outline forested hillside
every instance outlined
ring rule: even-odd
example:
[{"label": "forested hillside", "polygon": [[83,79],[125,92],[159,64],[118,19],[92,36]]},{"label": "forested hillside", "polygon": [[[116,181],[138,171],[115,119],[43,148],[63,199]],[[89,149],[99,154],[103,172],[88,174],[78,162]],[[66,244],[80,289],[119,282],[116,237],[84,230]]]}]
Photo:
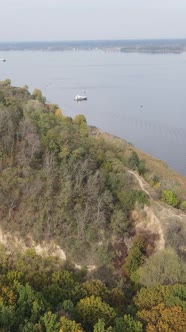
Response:
[{"label": "forested hillside", "polygon": [[162,175],[166,169],[152,165],[152,161],[141,157],[132,145],[102,134],[95,128],[89,127],[83,115],[78,115],[73,119],[64,115],[57,105],[47,103],[40,90],[35,89],[31,95],[27,87],[19,88],[11,86],[10,80],[0,81],[0,259],[0,331],[49,332],[105,332],[139,332],[144,331],[177,332],[186,330],[186,266],[185,259],[186,213],[186,186],[184,180],[177,175],[170,178]]}]

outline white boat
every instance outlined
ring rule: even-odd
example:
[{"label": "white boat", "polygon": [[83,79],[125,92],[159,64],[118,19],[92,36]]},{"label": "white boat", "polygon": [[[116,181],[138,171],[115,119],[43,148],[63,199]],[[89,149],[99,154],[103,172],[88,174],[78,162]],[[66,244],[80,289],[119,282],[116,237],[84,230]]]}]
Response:
[{"label": "white boat", "polygon": [[0,61],[6,62],[6,59],[1,58]]},{"label": "white boat", "polygon": [[87,100],[87,96],[76,95],[74,98],[75,101],[80,101]]}]

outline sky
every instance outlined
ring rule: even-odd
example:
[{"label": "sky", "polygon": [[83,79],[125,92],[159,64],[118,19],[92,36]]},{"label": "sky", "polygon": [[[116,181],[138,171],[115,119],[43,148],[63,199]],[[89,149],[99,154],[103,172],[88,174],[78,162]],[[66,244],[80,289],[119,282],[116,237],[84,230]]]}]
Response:
[{"label": "sky", "polygon": [[176,38],[186,38],[186,0],[0,0],[0,42],[9,41],[42,41],[85,40],[122,39],[153,39]]}]

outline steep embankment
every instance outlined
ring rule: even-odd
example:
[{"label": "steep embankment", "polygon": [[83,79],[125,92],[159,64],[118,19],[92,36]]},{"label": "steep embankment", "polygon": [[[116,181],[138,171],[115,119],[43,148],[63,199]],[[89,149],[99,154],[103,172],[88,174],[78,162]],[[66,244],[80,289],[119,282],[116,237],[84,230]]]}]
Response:
[{"label": "steep embankment", "polygon": [[[172,207],[168,207],[167,205],[160,201],[154,198],[155,194],[154,190],[150,186],[146,181],[135,172],[131,170],[127,170],[131,175],[135,177],[140,187],[148,196],[150,200],[150,206],[145,206],[143,211],[138,212],[134,210],[132,213],[133,218],[136,224],[135,228],[137,232],[141,233],[142,232],[148,232],[157,236],[155,240],[156,244],[156,249],[162,249],[166,247],[168,240],[167,236],[170,229],[176,229],[176,227],[182,229],[185,234],[186,224],[186,214]],[[178,249],[181,251],[186,251],[186,244],[180,243]]]},{"label": "steep embankment", "polygon": [[[181,228],[185,233],[186,223],[186,215],[177,209],[170,207],[154,198],[155,193],[151,186],[138,174],[135,171],[130,170],[126,171],[133,177],[134,177],[140,189],[146,193],[150,200],[150,205],[146,205],[142,208],[136,208],[131,213],[132,219],[135,225],[136,234],[148,234],[149,237],[153,237],[154,245],[156,250],[163,249],[166,247],[168,242],[167,235],[170,229],[176,230],[176,228]],[[19,232],[13,234],[10,232],[4,231],[0,228],[0,243],[6,247],[8,251],[12,252],[12,246],[16,251],[20,251],[24,252],[29,249],[34,249],[36,253],[44,257],[51,256],[58,256],[61,260],[66,261],[66,255],[64,251],[54,240],[48,241],[43,241],[39,244],[34,241],[31,235],[27,234],[26,238],[20,236]],[[178,249],[183,252],[186,251],[186,247],[183,241],[178,244],[179,240],[177,241]],[[96,265],[87,265],[89,271],[96,269]],[[83,267],[78,262],[74,264],[77,269]],[[169,234],[170,236],[174,234]]]},{"label": "steep embankment", "polygon": [[[57,254],[63,259],[67,258],[78,266],[106,266],[119,259],[122,265],[129,249],[138,234],[144,236],[147,248],[149,244],[154,249],[159,249],[170,245],[180,253],[184,253],[185,243],[184,237],[185,231],[185,215],[163,203],[159,200],[162,189],[172,186],[185,198],[186,188],[178,175],[172,176],[167,169],[166,177],[162,175],[166,168],[162,165],[162,174],[160,166],[149,168],[149,158],[140,159],[136,149],[128,143],[110,135],[99,132],[96,128],[88,127],[84,115],[78,115],[74,119],[64,116],[57,105],[50,105],[46,103],[41,91],[37,90],[31,95],[26,88],[13,88],[8,80],[0,83],[0,208],[1,234],[0,241],[8,250],[33,248],[42,255]],[[144,181],[143,177],[153,181],[153,187]],[[144,177],[138,175],[136,169]]]}]

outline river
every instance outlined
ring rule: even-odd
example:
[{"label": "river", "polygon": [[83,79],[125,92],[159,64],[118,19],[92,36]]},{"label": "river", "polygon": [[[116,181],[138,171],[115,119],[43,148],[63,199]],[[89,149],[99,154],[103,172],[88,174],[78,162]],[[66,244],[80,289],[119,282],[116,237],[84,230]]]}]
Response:
[{"label": "river", "polygon": [[[186,176],[186,57],[186,53],[174,54],[156,54],[107,52],[99,50],[93,51],[66,51],[60,52],[38,51],[0,51],[0,58],[5,58],[6,62],[0,62],[0,80],[11,78],[12,85],[21,86],[28,85],[30,93],[35,87],[41,89],[48,102],[57,103],[66,115],[73,117],[77,114],[85,114],[88,124],[96,126],[102,130],[120,137],[128,141],[145,152],[165,161],[171,168]],[[88,100],[83,102],[74,102],[73,98],[77,94],[88,95]]]}]

